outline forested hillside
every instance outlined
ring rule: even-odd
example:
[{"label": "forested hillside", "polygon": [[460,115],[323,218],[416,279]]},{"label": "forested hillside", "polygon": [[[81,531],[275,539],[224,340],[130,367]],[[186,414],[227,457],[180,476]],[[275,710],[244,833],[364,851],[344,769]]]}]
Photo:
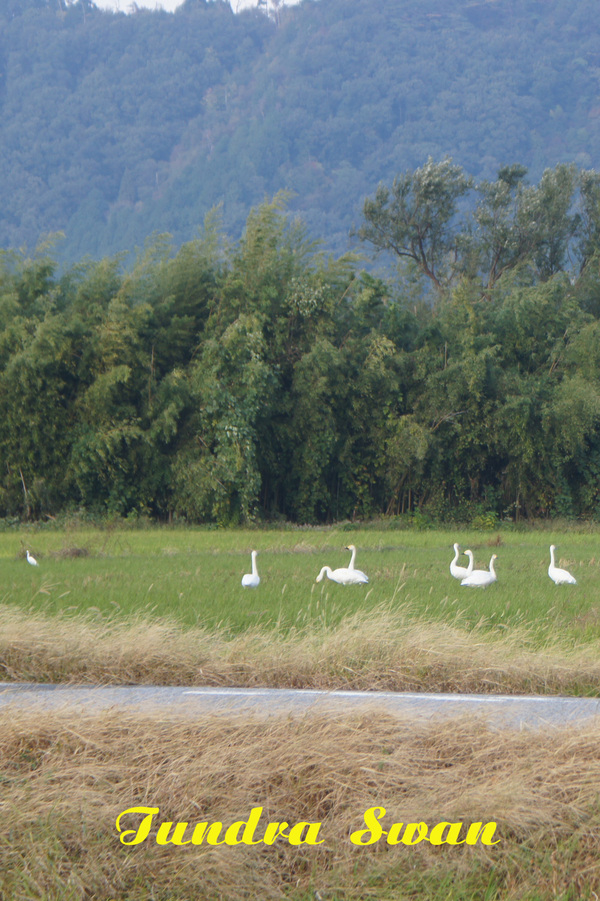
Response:
[{"label": "forested hillside", "polygon": [[388,283],[360,270],[354,258],[324,256],[308,243],[303,226],[289,222],[280,197],[251,211],[241,240],[229,240],[212,216],[200,236],[175,252],[164,237],[149,245],[130,271],[113,258],[75,265],[59,275],[49,254],[27,259],[15,252],[0,255],[0,516],[39,517],[82,508],[102,514],[140,515],[228,524],[260,518],[318,522],[383,513],[490,523],[502,518],[600,515],[600,174],[561,164],[547,171],[536,185],[527,183],[522,165],[505,166],[494,181],[477,181],[448,158],[401,174],[366,200],[359,234],[366,248],[390,251],[401,265],[401,280]]},{"label": "forested hillside", "polygon": [[46,232],[65,231],[66,239],[55,250],[60,259],[70,261],[131,250],[153,232],[171,232],[176,246],[193,238],[208,209],[220,203],[227,232],[238,239],[251,208],[282,188],[295,192],[289,208],[301,212],[310,233],[338,252],[347,249],[349,229],[359,221],[362,201],[383,180],[447,154],[476,177],[494,179],[499,167],[519,161],[536,181],[546,167],[570,161],[583,168],[600,167],[600,43],[597,10],[592,0],[310,0],[281,11],[277,22],[255,9],[234,15],[228,3],[188,0],[173,14],[140,10],[130,15],[101,12],[89,0],[0,0],[0,247],[34,247]]}]

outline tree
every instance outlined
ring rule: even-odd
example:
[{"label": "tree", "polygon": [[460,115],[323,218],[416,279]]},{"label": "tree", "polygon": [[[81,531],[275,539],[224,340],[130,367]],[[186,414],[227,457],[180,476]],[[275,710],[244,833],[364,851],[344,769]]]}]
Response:
[{"label": "tree", "polygon": [[174,459],[174,508],[192,520],[213,521],[226,525],[251,520],[255,514],[261,485],[260,474],[257,463],[257,419],[268,414],[272,379],[269,367],[264,360],[264,341],[259,317],[243,314],[227,327],[219,339],[211,338],[204,343],[201,356],[190,369],[190,398],[195,411],[187,427],[188,437]]},{"label": "tree", "polygon": [[383,184],[379,185],[374,198],[366,198],[363,208],[364,223],[357,231],[359,238],[372,244],[379,250],[390,251],[399,257],[411,259],[423,274],[428,277],[438,290],[447,286],[452,278],[457,251],[456,238],[458,233],[456,219],[458,200],[466,194],[472,183],[471,178],[465,175],[463,169],[448,158],[436,163],[430,156],[427,163],[413,172],[407,172],[395,178],[391,190]]},{"label": "tree", "polygon": [[499,172],[495,182],[482,181],[477,187],[481,198],[474,212],[474,219],[476,230],[471,246],[475,270],[483,272],[483,283],[486,289],[491,289],[507,269],[512,269],[525,259],[531,248],[530,236],[522,229],[520,210],[524,188],[523,181],[527,171],[525,167],[520,165],[504,166]]},{"label": "tree", "polygon": [[566,271],[570,264],[569,255],[571,243],[578,233],[580,218],[578,212],[572,212],[574,194],[578,180],[576,166],[560,164],[553,169],[546,169],[536,187],[525,192],[523,214],[529,221],[529,229],[532,235],[532,260],[540,280],[546,281],[559,272]]},{"label": "tree", "polygon": [[583,271],[589,262],[600,250],[600,173],[593,170],[584,170],[579,174],[580,188],[580,220],[581,224],[578,248],[581,270]]}]

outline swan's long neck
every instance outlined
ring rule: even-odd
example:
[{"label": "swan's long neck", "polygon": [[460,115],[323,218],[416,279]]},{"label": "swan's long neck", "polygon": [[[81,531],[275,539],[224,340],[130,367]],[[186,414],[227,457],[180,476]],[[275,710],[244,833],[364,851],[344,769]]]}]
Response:
[{"label": "swan's long neck", "polygon": [[495,576],[494,561],[493,556],[490,561],[489,570],[491,574]]},{"label": "swan's long neck", "polygon": [[454,547],[455,552],[455,556],[452,562],[455,564],[457,563],[459,555],[459,548],[458,544],[455,544]]},{"label": "swan's long neck", "polygon": [[467,570],[469,574],[472,572],[474,563],[474,556],[472,551],[468,550],[464,552],[469,558],[469,564]]},{"label": "swan's long neck", "polygon": [[552,545],[550,548],[551,563],[551,567],[555,569],[555,561],[554,548]]},{"label": "swan's long neck", "polygon": [[356,549],[357,548],[353,547],[351,556],[351,560],[348,567],[350,569],[354,569],[355,558],[356,554]]},{"label": "swan's long neck", "polygon": [[253,552],[251,556],[252,560],[252,573],[254,576],[258,575],[256,562],[256,558],[257,556],[256,552]]}]

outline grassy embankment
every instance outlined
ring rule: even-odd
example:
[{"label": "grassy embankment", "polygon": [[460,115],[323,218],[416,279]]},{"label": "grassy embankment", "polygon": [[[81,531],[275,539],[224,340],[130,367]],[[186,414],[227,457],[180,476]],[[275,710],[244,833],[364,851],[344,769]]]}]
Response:
[{"label": "grassy embankment", "polygon": [[[113,712],[94,717],[20,712],[0,715],[0,771],[3,815],[0,827],[0,897],[17,901],[108,901],[242,901],[286,898],[290,901],[382,901],[470,899],[474,901],[541,901],[596,898],[600,885],[599,829],[600,727],[539,732],[491,731],[474,719],[416,726],[383,715],[279,719],[263,722],[242,718],[207,717],[189,724],[161,714],[160,719]],[[195,824],[222,822],[219,840],[235,821],[247,820],[253,806],[264,808],[253,840],[262,840],[267,822],[320,822],[319,845],[293,846],[283,837],[271,845],[156,844],[159,823],[190,823],[182,838],[189,841]],[[385,834],[376,844],[360,847],[350,843],[351,833],[364,829],[363,812],[375,806],[387,809],[382,824],[424,822],[430,829],[442,821],[463,822],[462,837],[472,822],[496,822],[495,845],[388,845]],[[130,848],[120,843],[115,821],[121,812],[137,806],[159,808],[146,841]],[[129,813],[120,822],[121,829],[136,830],[143,816]]]}]

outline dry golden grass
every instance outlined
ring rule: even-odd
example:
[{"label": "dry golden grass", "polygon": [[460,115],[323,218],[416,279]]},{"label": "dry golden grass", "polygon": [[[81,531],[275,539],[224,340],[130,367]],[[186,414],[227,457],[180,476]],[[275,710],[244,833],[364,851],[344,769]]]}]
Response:
[{"label": "dry golden grass", "polygon": [[[466,718],[440,724],[417,725],[382,715],[270,719],[208,717],[192,722],[127,713],[75,716],[64,711],[50,714],[4,710],[0,715],[0,777],[2,781],[2,818],[0,824],[0,897],[7,899],[156,901],[270,899],[405,899],[492,898],[513,899],[587,898],[600,889],[599,828],[600,726],[534,732],[490,731],[482,720]],[[247,817],[253,806],[262,806],[265,820],[321,821],[323,845],[294,847],[283,840],[269,846],[156,845],[154,828],[144,843],[131,848],[121,844],[114,824],[119,813],[133,806],[159,807],[159,821],[220,821],[227,825]],[[499,844],[489,847],[405,845],[356,847],[348,841],[350,833],[363,827],[363,812],[374,805],[387,808],[386,822],[496,821]]]},{"label": "dry golden grass", "polygon": [[600,658],[596,642],[575,644],[538,638],[527,626],[492,630],[486,622],[473,629],[464,628],[458,620],[452,624],[421,619],[409,610],[382,608],[353,615],[330,627],[323,624],[285,631],[257,628],[233,635],[200,627],[187,629],[167,621],[136,618],[108,620],[77,616],[46,617],[9,608],[0,609],[0,666],[5,679],[30,681],[174,684],[188,685],[293,687],[519,693],[596,694],[600,693]]}]

